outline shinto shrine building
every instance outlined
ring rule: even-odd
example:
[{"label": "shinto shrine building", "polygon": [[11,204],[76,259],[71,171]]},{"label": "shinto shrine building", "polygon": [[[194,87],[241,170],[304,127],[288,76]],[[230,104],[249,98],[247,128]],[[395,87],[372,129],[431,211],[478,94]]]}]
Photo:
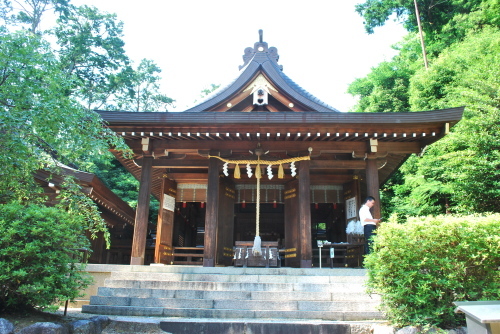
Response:
[{"label": "shinto shrine building", "polygon": [[[204,266],[233,265],[235,244],[253,241],[257,232],[264,242],[274,242],[283,252],[285,266],[308,268],[314,265],[316,241],[347,242],[346,223],[356,219],[360,204],[366,195],[379,199],[379,189],[410,155],[422,153],[425,147],[443,137],[462,118],[463,108],[415,112],[371,113],[346,113],[329,106],[303,89],[283,72],[277,49],[264,42],[261,34],[258,42],[244,50],[243,61],[236,79],[226,86],[219,89],[199,104],[183,112],[99,112],[109,128],[122,137],[133,152],[133,157],[127,158],[117,151],[113,151],[118,160],[140,181],[138,205],[136,212],[130,264],[145,264],[146,241],[154,234],[156,241],[154,263],[175,264],[175,249],[180,247],[201,249],[202,257],[197,261]],[[150,231],[147,224],[151,193],[160,203],[157,231]],[[380,216],[379,200],[373,211],[375,217]],[[256,178],[260,173],[259,185]]]}]

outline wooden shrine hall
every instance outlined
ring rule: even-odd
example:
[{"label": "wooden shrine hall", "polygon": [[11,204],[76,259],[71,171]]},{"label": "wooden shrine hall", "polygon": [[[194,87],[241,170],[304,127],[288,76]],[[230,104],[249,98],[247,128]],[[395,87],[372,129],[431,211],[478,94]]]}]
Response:
[{"label": "wooden shrine hall", "polygon": [[201,265],[210,267],[218,265],[230,266],[237,259],[234,249],[237,244],[252,243],[256,236],[261,237],[263,245],[269,242],[283,250],[284,266],[311,268],[315,261],[313,249],[318,239],[346,243],[346,224],[356,219],[361,202],[369,194],[378,200],[373,210],[374,217],[380,217],[379,189],[410,155],[422,153],[426,146],[440,139],[461,119],[464,107],[420,112],[368,113],[350,113],[340,112],[307,92],[285,75],[278,61],[278,50],[264,42],[261,30],[259,41],[244,50],[243,63],[235,80],[215,92],[197,105],[183,112],[99,112],[108,127],[121,136],[133,152],[133,157],[127,158],[117,151],[112,151],[117,158],[140,182],[130,264],[144,265],[150,195],[158,199],[160,204],[156,234],[155,263],[173,264],[176,247],[190,247],[202,249]]}]

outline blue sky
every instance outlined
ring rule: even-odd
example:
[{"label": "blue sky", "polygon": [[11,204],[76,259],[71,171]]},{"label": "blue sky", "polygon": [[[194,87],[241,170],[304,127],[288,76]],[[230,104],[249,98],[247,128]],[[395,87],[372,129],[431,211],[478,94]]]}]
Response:
[{"label": "blue sky", "polygon": [[162,92],[177,100],[175,111],[183,111],[199,97],[201,91],[212,83],[225,85],[238,74],[238,66],[242,64],[243,50],[258,41],[258,30],[263,29],[265,42],[277,48],[284,73],[305,89],[323,101],[342,111],[348,111],[356,101],[346,91],[349,84],[357,78],[365,76],[372,68],[382,61],[390,59],[396,52],[390,46],[401,40],[406,33],[400,24],[391,21],[371,35],[365,33],[361,18],[354,10],[354,6],[362,0],[311,0],[307,2],[291,0],[272,0],[257,2],[234,0],[147,0],[135,1],[113,0],[72,0],[74,4],[94,5],[102,11],[116,13],[123,22],[127,54],[138,64],[142,58],[153,59],[162,69]]}]

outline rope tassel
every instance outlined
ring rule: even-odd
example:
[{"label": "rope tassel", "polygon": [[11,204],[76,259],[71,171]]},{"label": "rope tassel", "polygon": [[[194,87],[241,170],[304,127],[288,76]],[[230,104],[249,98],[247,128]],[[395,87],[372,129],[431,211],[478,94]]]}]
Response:
[{"label": "rope tassel", "polygon": [[240,179],[241,177],[240,169],[239,164],[236,164],[234,172],[234,178],[236,179]]},{"label": "rope tassel", "polygon": [[279,165],[278,173],[278,177],[279,179],[283,179],[284,177],[284,169],[282,164]]},{"label": "rope tassel", "polygon": [[[260,177],[257,177],[257,171],[256,174],[257,180],[256,213],[256,235],[254,240],[254,244],[252,250],[254,256],[261,256],[262,252],[261,248],[260,227]],[[260,166],[258,165],[256,170],[260,171]]]},{"label": "rope tassel", "polygon": [[258,166],[255,169],[255,176],[258,180],[259,179],[262,177],[260,165],[256,165]]},{"label": "rope tassel", "polygon": [[260,236],[256,236],[254,240],[254,244],[252,250],[254,256],[260,256],[262,255],[261,242],[261,238]]}]

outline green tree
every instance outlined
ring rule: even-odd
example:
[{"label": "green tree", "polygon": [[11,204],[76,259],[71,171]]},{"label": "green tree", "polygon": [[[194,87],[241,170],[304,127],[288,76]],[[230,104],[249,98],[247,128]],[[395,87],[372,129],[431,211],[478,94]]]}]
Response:
[{"label": "green tree", "polygon": [[88,112],[77,102],[68,95],[74,84],[74,78],[61,70],[58,61],[49,44],[39,36],[26,31],[10,33],[4,28],[0,28],[0,140],[2,152],[0,162],[3,166],[0,175],[0,187],[3,191],[1,200],[33,198],[37,188],[31,174],[41,168],[52,168],[56,173],[59,161],[66,164],[77,161],[83,156],[99,155],[106,151],[109,145],[119,145],[120,141],[110,131],[103,127],[101,119],[96,113]]},{"label": "green tree", "polygon": [[393,47],[400,52],[398,55],[394,56],[392,60],[383,62],[372,68],[371,72],[366,77],[357,79],[349,85],[348,92],[352,95],[359,97],[359,102],[353,107],[352,111],[359,112],[402,112],[410,110],[409,93],[409,89],[410,79],[421,65],[420,56],[420,45],[417,36],[407,35],[404,40]]},{"label": "green tree", "polygon": [[54,309],[64,301],[75,299],[81,290],[91,282],[91,278],[83,269],[78,248],[88,247],[88,241],[84,236],[84,226],[83,217],[73,212],[67,212],[42,205],[0,204],[0,312],[26,311],[30,309]]},{"label": "green tree", "polygon": [[387,319],[396,326],[419,325],[436,325],[442,328],[453,328],[464,323],[465,317],[454,312],[453,301],[497,300],[500,296],[500,274],[498,270],[500,263],[500,237],[498,233],[500,226],[500,214],[485,217],[475,216],[454,217],[450,215],[434,217],[411,218],[403,225],[395,219],[382,225],[374,239],[374,251],[365,258],[365,266],[369,269],[367,284],[370,291],[381,295],[382,309]]},{"label": "green tree", "polygon": [[[458,43],[441,54],[429,71],[420,71],[412,78],[410,102],[417,108],[430,109],[453,105],[466,105],[466,110],[463,120],[454,127],[449,135],[431,146],[417,163],[417,169],[414,174],[427,181],[435,184],[438,189],[448,189],[441,194],[441,212],[444,212],[445,197],[450,199],[450,204],[454,212],[485,212],[492,211],[499,212],[500,184],[500,79],[500,29],[488,28],[481,32],[468,36],[462,43]],[[410,193],[414,194],[419,191],[420,187],[414,187]],[[407,174],[408,182],[413,177]],[[428,213],[424,210],[422,214]]]},{"label": "green tree", "polygon": [[[500,5],[497,0],[417,0],[421,20],[428,51],[432,54],[437,54],[446,47],[463,39],[468,32],[489,25],[498,26],[500,21],[495,13],[499,13]],[[394,14],[409,32],[418,32],[414,0],[367,0],[363,3],[356,5],[356,10],[364,19],[365,30],[369,33],[373,33],[375,27],[383,26]]]},{"label": "green tree", "polygon": [[82,6],[71,8],[66,15],[61,15],[53,32],[57,40],[59,47],[57,51],[61,67],[67,74],[75,76],[77,80],[74,81],[73,94],[81,100],[89,110],[103,108],[111,96],[121,88],[122,81],[115,79],[128,70],[129,60],[124,50],[123,31],[123,23],[117,20],[115,14],[101,13],[96,7]]},{"label": "green tree", "polygon": [[[205,98],[218,89],[221,85],[219,84],[212,84],[214,83],[210,84],[210,87],[205,88],[201,91],[200,95],[201,101],[205,100]],[[196,98],[194,102],[195,104],[200,102],[197,99]]]},{"label": "green tree", "polygon": [[66,12],[69,8],[69,0],[1,0],[0,18],[4,19],[8,24],[25,26],[30,32],[41,34],[40,28],[42,19],[46,12],[52,12],[59,15]]},{"label": "green tree", "polygon": [[167,111],[169,106],[175,103],[173,99],[160,92],[160,84],[161,78],[159,75],[162,71],[152,60],[142,59],[140,64],[135,70],[129,67],[128,69],[119,75],[114,77],[114,81],[122,83],[120,91],[116,93],[111,104],[108,104],[108,109],[112,110],[141,111]]},{"label": "green tree", "polygon": [[219,84],[213,84],[213,82],[210,86],[210,87],[203,89],[201,93],[201,97],[204,98],[211,94],[213,92],[217,90],[221,85]]},{"label": "green tree", "polygon": [[[365,2],[356,5],[356,10],[364,19],[365,30],[369,33],[373,33],[373,29],[377,27],[382,26],[390,19],[391,15],[396,14],[396,19],[400,20],[408,31],[413,32],[418,31],[414,0],[366,0]],[[479,10],[485,0],[471,0],[467,1],[459,0],[416,0],[422,22],[424,22],[423,29],[426,33],[434,34],[440,32],[456,15],[467,14]]]},{"label": "green tree", "polygon": [[[415,37],[409,36],[402,45],[399,55],[390,62],[381,64],[365,77],[354,82],[348,92],[361,97],[354,111],[399,111],[397,102],[404,101],[408,110],[426,110],[446,108],[453,106],[466,106],[464,117],[445,138],[427,148],[423,156],[410,158],[401,168],[401,174],[388,181],[382,192],[385,209],[408,215],[421,215],[451,212],[476,212],[499,211],[498,172],[499,168],[498,149],[498,72],[499,62],[498,55],[499,22],[498,15],[500,3],[496,0],[454,1],[422,1],[418,0],[428,48],[431,52],[429,70],[423,69],[419,60],[420,48]],[[372,0],[357,6],[358,12],[365,17],[365,28],[371,33],[375,27],[383,25],[392,14],[396,14],[411,33],[416,31],[413,1]],[[395,82],[404,82],[399,89]]]}]

